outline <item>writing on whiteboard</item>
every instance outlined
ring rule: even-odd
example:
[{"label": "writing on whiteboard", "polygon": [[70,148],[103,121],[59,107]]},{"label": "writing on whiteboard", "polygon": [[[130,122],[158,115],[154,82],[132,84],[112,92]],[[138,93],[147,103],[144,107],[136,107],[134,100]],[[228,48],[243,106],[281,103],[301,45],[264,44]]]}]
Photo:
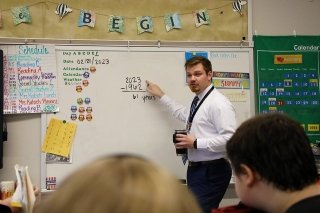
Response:
[{"label": "writing on whiteboard", "polygon": [[132,99],[135,100],[142,99],[144,103],[147,101],[155,101],[156,99],[156,97],[152,95],[148,95],[144,94],[139,96],[139,93],[146,93],[146,90],[142,88],[142,84],[141,83],[145,81],[142,81],[142,77],[138,76],[132,76],[130,77],[125,77],[124,81],[124,85],[121,87],[121,91],[125,93],[133,93],[132,95]]}]

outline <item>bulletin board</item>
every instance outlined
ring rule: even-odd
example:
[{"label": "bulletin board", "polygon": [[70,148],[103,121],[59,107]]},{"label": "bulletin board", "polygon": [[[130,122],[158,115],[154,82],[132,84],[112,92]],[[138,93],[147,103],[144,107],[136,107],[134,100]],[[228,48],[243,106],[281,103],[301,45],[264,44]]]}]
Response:
[{"label": "bulletin board", "polygon": [[277,112],[285,113],[299,122],[304,128],[312,143],[320,143],[320,113],[319,109],[320,103],[319,85],[320,59],[320,36],[254,36],[255,48],[255,59],[257,111],[260,113]]},{"label": "bulletin board", "polygon": [[[172,140],[173,130],[184,128],[184,124],[177,121],[170,115],[166,108],[159,103],[157,98],[146,92],[145,80],[149,80],[158,84],[171,97],[181,104],[190,105],[193,96],[186,83],[186,77],[184,67],[186,52],[205,52],[212,62],[215,73],[213,80],[215,87],[231,99],[236,109],[236,117],[238,124],[248,118],[254,113],[253,98],[253,62],[252,48],[207,48],[165,47],[112,47],[67,45],[65,46],[56,46],[56,55],[58,78],[59,112],[52,114],[42,114],[42,137],[44,142],[48,125],[52,119],[57,119],[68,124],[76,124],[70,155],[56,159],[53,155],[42,154],[42,188],[46,187],[46,178],[54,179],[58,184],[70,173],[81,166],[100,156],[117,153],[128,153],[137,154],[147,158],[168,169],[181,180],[186,178],[186,168],[183,164],[180,157],[176,156]],[[63,128],[62,122],[58,128]]]}]

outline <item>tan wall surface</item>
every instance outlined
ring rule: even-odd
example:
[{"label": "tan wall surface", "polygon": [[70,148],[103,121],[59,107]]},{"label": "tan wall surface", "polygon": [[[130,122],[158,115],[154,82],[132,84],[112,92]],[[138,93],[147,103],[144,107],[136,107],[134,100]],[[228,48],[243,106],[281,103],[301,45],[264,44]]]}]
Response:
[{"label": "tan wall surface", "polygon": [[[88,1],[72,0],[68,0],[64,1],[73,11],[60,20],[59,16],[55,14],[56,6],[62,2],[31,0],[0,0],[0,8],[2,15],[2,28],[0,28],[0,37],[35,38],[74,39],[94,39],[117,40],[149,40],[172,41],[239,41],[244,37],[248,38],[248,5],[244,6],[243,16],[232,10],[232,0],[191,0],[177,1],[155,0],[151,1],[147,0],[141,0],[137,1],[129,0],[119,0],[115,1],[107,0],[92,0]],[[30,23],[22,23],[14,26],[10,8],[18,6],[29,6],[32,22]],[[136,19],[139,16],[152,16],[154,24],[154,33],[147,33],[137,34]],[[78,21],[80,9],[89,10],[96,12],[96,26],[92,28],[86,26],[78,27]],[[176,12],[180,15],[182,25],[182,29],[174,29],[168,32],[166,31],[164,21],[164,14]],[[120,34],[116,32],[108,32],[108,20],[110,15],[124,16],[124,32]],[[211,20],[211,25],[203,25],[197,28],[194,21],[192,11],[207,9]]]}]

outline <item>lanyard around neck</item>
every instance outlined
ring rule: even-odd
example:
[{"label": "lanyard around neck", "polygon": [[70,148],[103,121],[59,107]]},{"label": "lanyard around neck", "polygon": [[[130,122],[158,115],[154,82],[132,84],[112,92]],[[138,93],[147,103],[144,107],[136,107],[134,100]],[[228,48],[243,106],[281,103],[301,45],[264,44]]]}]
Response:
[{"label": "lanyard around neck", "polygon": [[214,87],[213,85],[210,89],[201,100],[199,104],[198,104],[196,108],[192,114],[193,115],[190,115],[188,122],[188,123],[192,123],[194,117],[196,113],[200,107],[201,105],[210,93],[213,91]]}]

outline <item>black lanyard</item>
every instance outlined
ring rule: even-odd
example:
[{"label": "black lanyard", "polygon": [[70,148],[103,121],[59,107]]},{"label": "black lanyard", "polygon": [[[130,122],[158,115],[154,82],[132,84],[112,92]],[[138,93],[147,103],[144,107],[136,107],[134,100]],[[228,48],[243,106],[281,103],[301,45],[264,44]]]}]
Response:
[{"label": "black lanyard", "polygon": [[193,113],[189,118],[188,121],[188,126],[189,124],[191,129],[191,124],[196,113],[200,107],[201,105],[210,93],[213,91],[214,87],[213,85],[211,88],[205,95],[197,106]]}]

